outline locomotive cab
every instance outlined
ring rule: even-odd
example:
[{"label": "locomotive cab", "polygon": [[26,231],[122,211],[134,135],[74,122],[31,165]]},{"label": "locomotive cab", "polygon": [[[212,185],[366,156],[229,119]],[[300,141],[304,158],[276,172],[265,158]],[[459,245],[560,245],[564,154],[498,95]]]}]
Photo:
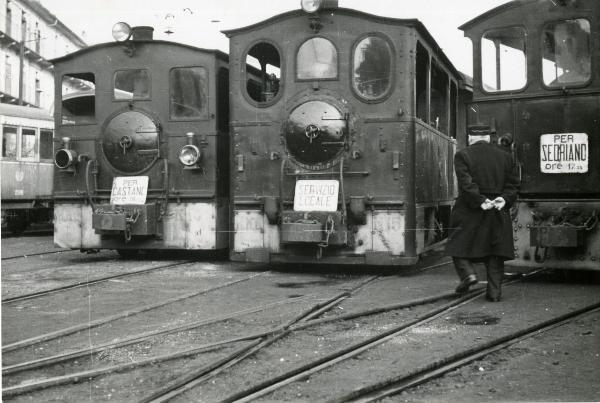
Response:
[{"label": "locomotive cab", "polygon": [[419,21],[387,18],[337,7],[337,1],[311,1],[302,1],[303,9],[285,13],[248,27],[223,32],[230,38],[231,82],[232,172],[231,178],[233,235],[230,255],[233,260],[269,262],[311,262],[379,265],[412,265],[422,253],[443,241],[447,233],[449,213],[455,194],[452,165],[456,133],[465,127],[459,117],[460,97],[470,94],[461,77]]},{"label": "locomotive cab", "polygon": [[486,125],[497,139],[508,143],[507,151],[513,153],[521,174],[521,186],[517,203],[513,209],[515,259],[510,264],[537,267],[600,269],[600,232],[598,223],[600,211],[600,143],[599,109],[600,89],[600,42],[600,10],[595,0],[525,0],[511,2],[496,8],[465,24],[461,28],[472,41],[474,62],[473,103],[468,106],[468,125]]},{"label": "locomotive cab", "polygon": [[57,134],[60,144],[55,155],[55,243],[63,247],[86,249],[110,248],[121,251],[148,249],[192,249],[205,250],[226,249],[228,245],[228,117],[229,109],[227,93],[228,57],[220,52],[152,39],[152,27],[130,27],[120,22],[113,30],[116,42],[96,45],[54,60],[56,81],[56,110]]}]

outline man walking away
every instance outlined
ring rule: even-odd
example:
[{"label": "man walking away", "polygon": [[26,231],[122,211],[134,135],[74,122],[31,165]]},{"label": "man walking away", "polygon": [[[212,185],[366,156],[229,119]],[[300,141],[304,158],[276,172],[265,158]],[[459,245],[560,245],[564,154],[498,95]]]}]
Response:
[{"label": "man walking away", "polygon": [[469,129],[469,146],[456,153],[454,160],[455,171],[458,183],[459,195],[452,210],[450,224],[451,230],[445,252],[453,258],[455,268],[460,279],[460,283],[456,289],[457,293],[466,293],[472,285],[478,283],[473,263],[482,262],[486,265],[488,283],[486,297],[490,301],[499,301],[501,297],[501,283],[504,270],[504,261],[514,259],[514,244],[509,209],[516,199],[519,183],[518,172],[512,156],[497,146],[490,144],[490,127],[472,125]]}]

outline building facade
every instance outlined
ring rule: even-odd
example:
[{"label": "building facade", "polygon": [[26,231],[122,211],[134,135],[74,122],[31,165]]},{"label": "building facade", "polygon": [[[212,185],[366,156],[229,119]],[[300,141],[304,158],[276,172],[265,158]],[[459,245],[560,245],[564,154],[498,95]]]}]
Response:
[{"label": "building facade", "polygon": [[0,102],[35,106],[47,110],[52,113],[54,108],[54,83],[52,65],[48,60],[73,52],[86,46],[85,42],[59,20],[49,11],[36,0],[0,0]]}]

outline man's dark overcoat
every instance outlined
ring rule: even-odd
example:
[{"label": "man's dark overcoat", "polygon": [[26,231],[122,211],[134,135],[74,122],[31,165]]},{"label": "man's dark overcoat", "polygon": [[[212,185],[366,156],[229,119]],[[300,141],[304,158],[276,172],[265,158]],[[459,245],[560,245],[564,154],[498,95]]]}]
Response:
[{"label": "man's dark overcoat", "polygon": [[[514,244],[509,209],[516,199],[519,183],[518,173],[511,154],[497,147],[486,142],[478,142],[456,153],[454,163],[458,184],[459,194],[451,213],[450,234],[446,249],[447,254],[451,256],[472,259],[483,258],[487,256],[498,256],[507,260],[514,259]],[[493,200],[498,196],[503,197],[506,202],[505,207],[499,211],[494,208],[490,210],[483,210],[480,206],[486,199]]]}]

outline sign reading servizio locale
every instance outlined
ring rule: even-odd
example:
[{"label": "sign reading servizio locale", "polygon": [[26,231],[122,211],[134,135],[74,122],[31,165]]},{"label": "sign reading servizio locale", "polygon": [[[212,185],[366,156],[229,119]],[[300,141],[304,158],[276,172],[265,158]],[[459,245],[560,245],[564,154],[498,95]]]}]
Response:
[{"label": "sign reading servizio locale", "polygon": [[546,173],[584,173],[588,172],[588,160],[589,154],[588,135],[585,133],[561,133],[559,134],[545,134],[541,135],[540,144],[540,164],[541,172]]},{"label": "sign reading servizio locale", "polygon": [[337,210],[339,185],[338,180],[298,180],[295,187],[294,208],[295,211],[316,211],[333,212]]},{"label": "sign reading servizio locale", "polygon": [[111,205],[122,205],[145,204],[147,194],[148,182],[148,176],[137,176],[133,177],[114,177],[110,201]]}]

